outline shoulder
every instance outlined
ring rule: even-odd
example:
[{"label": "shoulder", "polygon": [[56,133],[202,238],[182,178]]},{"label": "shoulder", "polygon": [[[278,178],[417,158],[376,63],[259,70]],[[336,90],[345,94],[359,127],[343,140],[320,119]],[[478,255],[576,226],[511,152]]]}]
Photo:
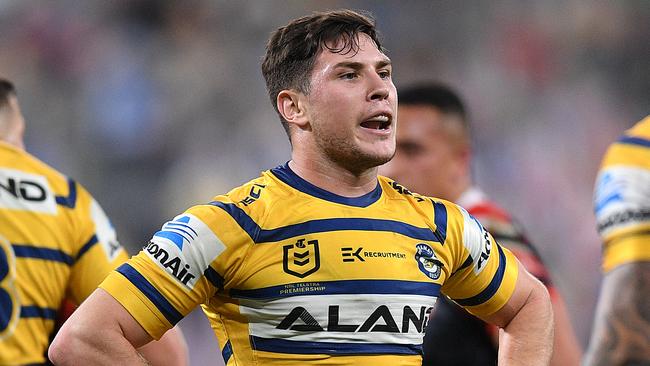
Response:
[{"label": "shoulder", "polygon": [[629,167],[650,170],[650,116],[635,124],[632,128],[627,130],[615,141],[608,148],[603,158],[601,165],[601,172],[605,170],[614,169],[618,167]]},{"label": "shoulder", "polygon": [[[220,237],[227,243],[246,241],[244,237],[256,238],[276,203],[285,201],[288,196],[293,194],[266,170],[261,176],[232,189],[226,193],[213,197],[211,201],[193,206],[167,223],[163,227],[162,231],[173,226],[186,226],[192,233],[209,241],[213,241]],[[178,241],[183,239],[174,235]]]},{"label": "shoulder", "polygon": [[[594,211],[599,220],[615,215],[621,220],[627,220],[638,221],[642,215],[645,220],[650,218],[645,209],[650,205],[650,191],[646,190],[650,182],[650,115],[624,133],[619,139],[610,146],[603,159],[594,190]],[[607,222],[599,222],[599,228],[601,232],[616,222]]]},{"label": "shoulder", "polygon": [[[254,217],[254,221],[258,222],[277,202],[284,199],[290,194],[278,179],[274,177],[270,171],[264,171],[261,176],[232,189],[228,193],[214,197],[213,199],[207,206],[215,207],[228,213],[232,216],[244,215]],[[205,205],[201,205],[194,209],[201,211],[211,211],[215,208],[209,208]],[[203,206],[203,209],[198,208]]]},{"label": "shoulder", "polygon": [[[91,199],[87,191],[74,180],[64,175],[54,168],[29,153],[5,144],[0,144],[0,183],[8,194],[4,197],[12,202],[6,203],[10,207],[50,215],[57,215],[61,213],[74,215],[82,211],[87,212]],[[80,211],[79,207],[84,207]]]},{"label": "shoulder", "polygon": [[34,184],[36,189],[40,187],[45,188],[58,194],[68,192],[68,177],[30,153],[15,148],[3,143],[0,146],[0,168],[2,172],[3,179],[13,179],[19,185],[22,181],[26,185]]},{"label": "shoulder", "polygon": [[387,177],[382,176],[378,176],[378,179],[387,200],[415,206],[429,206],[434,202],[446,202],[447,205],[452,203],[443,200],[431,197],[425,196],[415,192],[413,192],[401,184]]},{"label": "shoulder", "polygon": [[643,138],[650,139],[650,114],[640,121],[636,123],[633,127],[626,131],[626,134]]},{"label": "shoulder", "polygon": [[[426,196],[410,191],[409,189],[389,178],[380,176],[379,179],[387,199],[390,209],[402,212],[405,210],[410,210],[423,218],[438,236],[440,234],[441,243],[445,242],[450,232],[454,232],[452,238],[462,238],[461,234],[474,236],[474,229],[483,230],[478,221],[474,218],[462,207],[452,202],[438,198]],[[460,243],[462,240],[456,240]]]}]

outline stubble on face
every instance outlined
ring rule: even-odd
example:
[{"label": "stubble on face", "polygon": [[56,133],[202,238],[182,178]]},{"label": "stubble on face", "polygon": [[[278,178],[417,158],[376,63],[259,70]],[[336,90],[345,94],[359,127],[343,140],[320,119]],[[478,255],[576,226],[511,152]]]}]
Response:
[{"label": "stubble on face", "polygon": [[[362,148],[356,144],[348,137],[330,133],[318,127],[314,127],[313,132],[315,137],[315,141],[319,148],[329,160],[340,166],[344,167],[352,173],[360,173],[384,164],[391,160],[395,153],[394,148],[390,154],[373,153]],[[390,138],[394,139],[394,135]]]}]

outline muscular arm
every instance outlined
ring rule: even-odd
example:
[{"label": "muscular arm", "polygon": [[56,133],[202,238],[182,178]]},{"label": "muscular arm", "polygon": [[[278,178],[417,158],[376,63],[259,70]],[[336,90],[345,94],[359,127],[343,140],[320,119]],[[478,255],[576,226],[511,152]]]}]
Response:
[{"label": "muscular arm", "polygon": [[[145,365],[149,364],[136,349],[150,342],[152,338],[121,305],[110,295],[102,289],[97,289],[72,315],[64,324],[52,343],[48,353],[50,360],[56,365],[78,365],[82,364],[105,365],[127,364],[132,365]],[[157,352],[167,352],[167,349],[184,349],[183,345],[175,344],[181,339],[179,334],[172,333],[168,338],[161,338]],[[155,351],[156,345],[151,346],[147,345],[145,352]],[[186,362],[186,356],[181,356],[181,361]]]},{"label": "muscular arm", "polygon": [[500,327],[498,365],[520,365],[524,366],[548,365],[551,358],[553,343],[553,314],[548,292],[541,282],[536,279],[525,270],[519,262],[519,274],[513,294],[506,304],[497,312],[482,319]]},{"label": "muscular arm", "polygon": [[596,312],[596,317],[589,347],[584,362],[584,366],[605,366],[650,364],[650,262],[638,262],[621,265],[607,273],[604,277],[601,287],[601,292]]}]

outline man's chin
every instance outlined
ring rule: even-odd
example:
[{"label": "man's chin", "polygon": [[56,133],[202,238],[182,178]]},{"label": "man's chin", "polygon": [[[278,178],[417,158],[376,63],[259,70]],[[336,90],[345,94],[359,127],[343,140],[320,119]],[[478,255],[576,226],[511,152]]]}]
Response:
[{"label": "man's chin", "polygon": [[361,155],[356,159],[359,161],[360,165],[364,165],[367,169],[375,168],[385,164],[391,160],[394,154],[389,154],[371,154]]}]

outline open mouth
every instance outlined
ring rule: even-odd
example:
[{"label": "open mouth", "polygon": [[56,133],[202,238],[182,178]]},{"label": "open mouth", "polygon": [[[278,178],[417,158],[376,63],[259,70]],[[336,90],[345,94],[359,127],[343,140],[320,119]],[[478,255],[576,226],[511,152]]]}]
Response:
[{"label": "open mouth", "polygon": [[379,130],[386,130],[390,127],[391,123],[391,116],[384,114],[380,114],[362,122],[361,126],[365,128]]}]

